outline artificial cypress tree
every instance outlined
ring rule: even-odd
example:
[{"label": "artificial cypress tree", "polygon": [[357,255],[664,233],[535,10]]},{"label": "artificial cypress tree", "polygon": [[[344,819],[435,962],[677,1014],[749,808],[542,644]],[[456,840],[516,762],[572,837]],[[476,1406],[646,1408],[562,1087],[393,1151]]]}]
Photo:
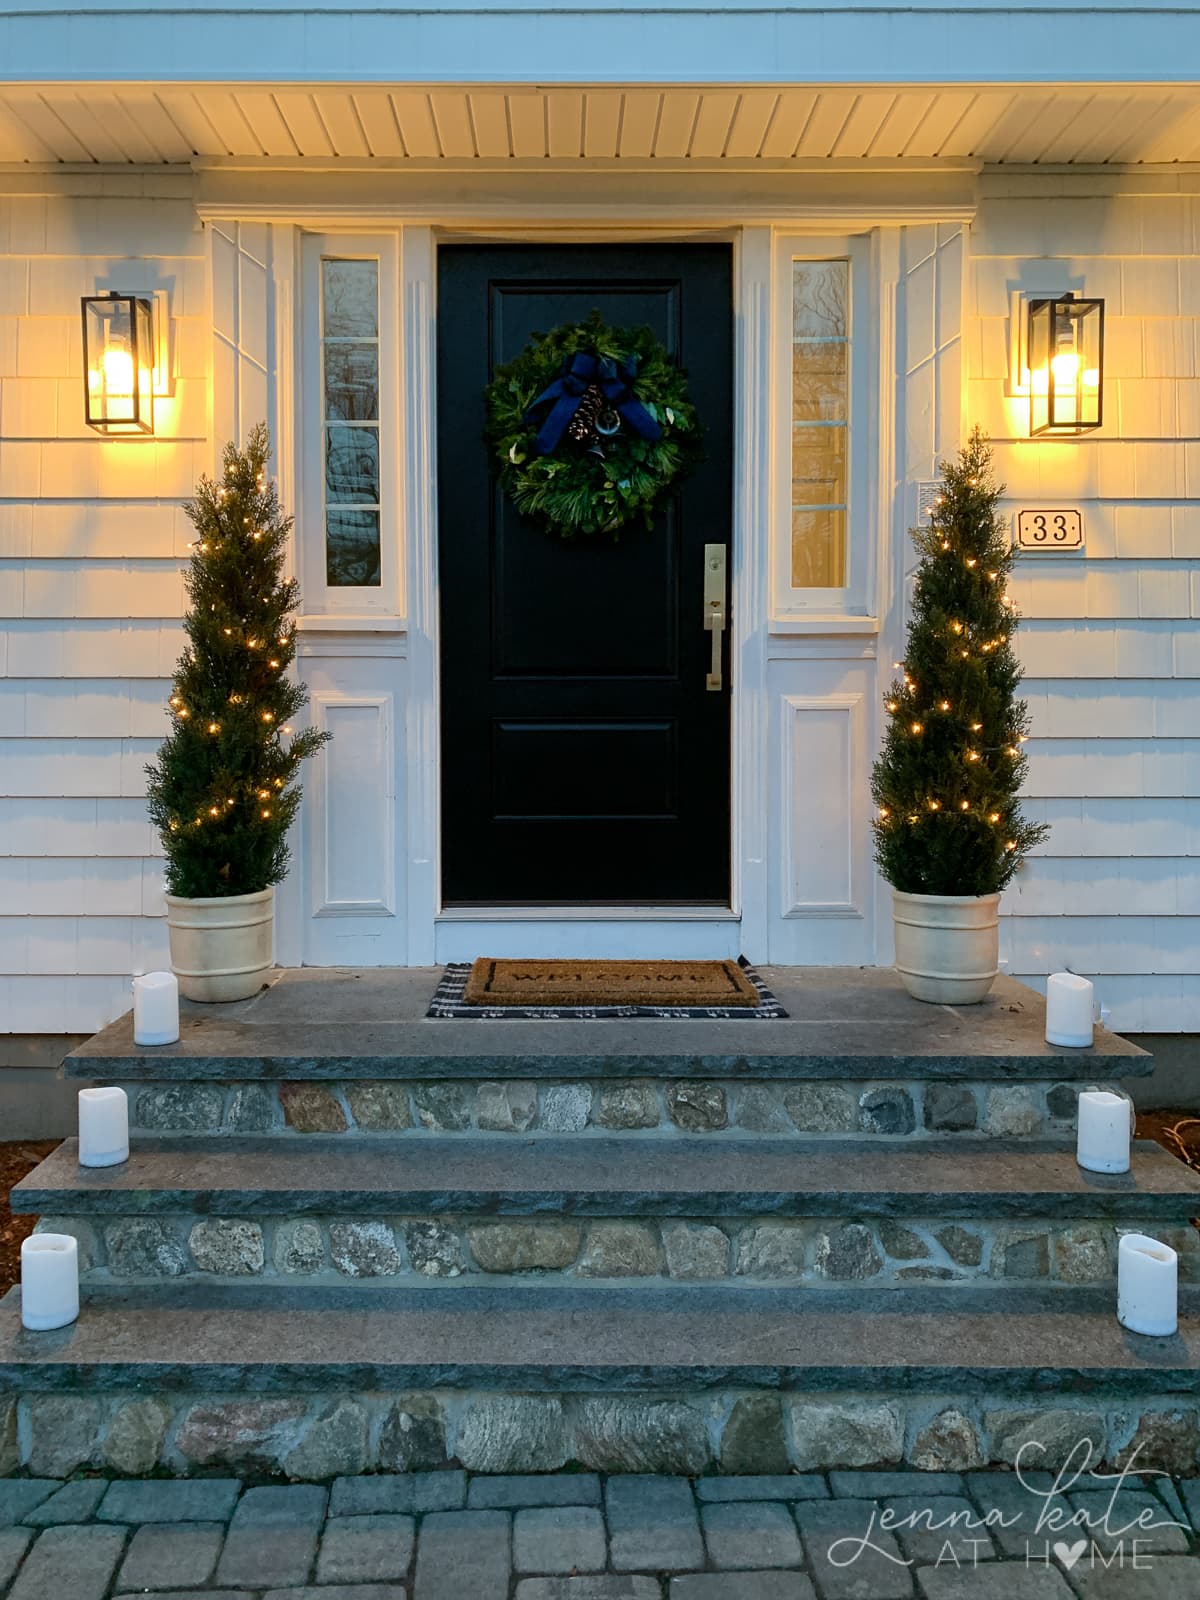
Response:
[{"label": "artificial cypress tree", "polygon": [[243,449],[227,445],[220,482],[203,477],[187,513],[197,533],[185,582],[191,606],[183,623],[189,642],[176,667],[169,707],[172,727],[148,773],[148,810],[164,844],[167,891],[190,899],[255,893],[284,879],[288,863],[287,833],[302,799],[296,770],[330,736],[310,728],[296,733],[289,722],[308,702],[307,690],[286,675],[296,653],[292,613],[298,600],[297,582],[282,577],[291,519],[281,513],[276,486],[265,477],[270,448],[267,427],[258,425]]},{"label": "artificial cypress tree", "polygon": [[977,428],[955,462],[942,463],[943,484],[926,527],[912,531],[922,558],[918,567],[902,677],[892,683],[886,701],[888,728],[872,776],[876,862],[887,881],[902,893],[981,896],[998,892],[1010,881],[1027,852],[1047,835],[1048,828],[1023,820],[1018,799],[1027,764],[1021,747],[1028,729],[1028,708],[1015,695],[1022,673],[1011,643],[1020,619],[1006,590],[1016,555],[996,506],[1005,491],[994,483],[990,444]]}]

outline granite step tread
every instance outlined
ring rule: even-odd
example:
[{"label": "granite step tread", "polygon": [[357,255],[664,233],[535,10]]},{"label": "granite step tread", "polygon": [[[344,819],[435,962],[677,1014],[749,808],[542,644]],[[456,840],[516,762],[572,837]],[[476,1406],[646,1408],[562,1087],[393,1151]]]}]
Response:
[{"label": "granite step tread", "polygon": [[433,1141],[310,1139],[295,1143],[271,1138],[139,1140],[126,1164],[109,1168],[81,1168],[76,1139],[69,1139],[11,1191],[14,1212],[100,1216],[193,1212],[240,1217],[327,1213],[369,1215],[412,1212],[603,1216],[764,1215],[833,1217],[843,1215],[955,1218],[1112,1218],[1130,1222],[1185,1221],[1200,1212],[1200,1176],[1151,1141],[1136,1141],[1131,1173],[1105,1176],[1080,1170],[1072,1146],[1046,1141],[996,1141],[971,1149],[945,1141],[881,1148],[877,1142],[730,1141],[714,1146],[688,1140],[514,1138],[459,1138]]},{"label": "granite step tread", "polygon": [[133,1388],[266,1394],[337,1385],[361,1389],[481,1388],[538,1391],[693,1391],[726,1386],[828,1392],[851,1389],[897,1393],[1047,1393],[1056,1389],[1121,1397],[1194,1391],[1200,1366],[1200,1290],[1182,1291],[1179,1333],[1164,1340],[1133,1335],[1117,1325],[1112,1288],[1063,1292],[1014,1289],[1002,1301],[968,1288],[903,1290],[831,1289],[820,1296],[788,1289],[747,1289],[733,1295],[690,1287],[620,1288],[599,1294],[564,1288],[440,1290],[436,1288],[378,1288],[367,1303],[356,1290],[173,1285],[160,1288],[88,1291],[78,1323],[50,1333],[31,1334],[20,1329],[18,1288],[0,1301],[0,1384],[4,1389],[99,1392]]},{"label": "granite step tread", "polygon": [[728,1077],[787,1080],[889,1077],[1088,1082],[1150,1073],[1153,1058],[1120,1037],[1098,1028],[1092,1049],[1074,1050],[1048,1045],[1044,1038],[1044,999],[1015,980],[1002,975],[983,1004],[959,1008],[925,1004],[908,997],[891,969],[764,967],[761,973],[790,1015],[778,1020],[444,1021],[424,1017],[441,969],[285,969],[254,998],[226,1006],[183,1004],[180,1041],[172,1046],[137,1048],[127,1014],[67,1056],[68,1077],[122,1081],[324,1079]]}]

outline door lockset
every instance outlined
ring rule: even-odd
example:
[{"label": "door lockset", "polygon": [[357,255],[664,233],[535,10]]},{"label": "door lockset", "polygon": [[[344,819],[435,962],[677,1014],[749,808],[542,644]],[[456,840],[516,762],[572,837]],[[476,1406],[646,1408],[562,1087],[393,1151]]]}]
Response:
[{"label": "door lockset", "polygon": [[727,546],[722,544],[706,544],[704,548],[704,572],[703,595],[704,615],[703,626],[711,635],[712,647],[711,668],[706,677],[706,690],[719,691],[723,688],[722,667],[723,634],[727,624],[726,576],[727,560]]}]

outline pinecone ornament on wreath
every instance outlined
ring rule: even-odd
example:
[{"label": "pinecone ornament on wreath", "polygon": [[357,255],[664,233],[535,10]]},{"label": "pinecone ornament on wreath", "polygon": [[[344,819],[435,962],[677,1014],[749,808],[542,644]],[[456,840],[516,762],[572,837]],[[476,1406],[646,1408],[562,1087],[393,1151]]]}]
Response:
[{"label": "pinecone ornament on wreath", "polygon": [[589,446],[593,445],[598,441],[597,419],[604,402],[604,397],[600,389],[594,384],[587,388],[578,405],[567,431],[569,436],[573,441]]}]

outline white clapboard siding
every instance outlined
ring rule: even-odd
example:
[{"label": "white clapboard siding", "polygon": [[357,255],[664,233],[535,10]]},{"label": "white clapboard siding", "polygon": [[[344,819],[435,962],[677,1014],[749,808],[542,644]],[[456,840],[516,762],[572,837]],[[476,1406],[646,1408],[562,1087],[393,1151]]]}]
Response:
[{"label": "white clapboard siding", "polygon": [[[1115,1025],[1131,1030],[1200,1031],[1200,543],[1200,290],[1194,250],[1200,200],[1188,194],[1119,192],[1119,179],[1099,181],[1091,194],[1041,197],[1030,180],[991,174],[983,179],[984,199],[970,231],[964,418],[991,431],[1010,505],[1077,505],[1083,512],[1086,547],[1076,554],[1024,560],[1011,588],[1025,619],[1019,644],[1032,717],[1028,787],[1030,815],[1049,822],[1053,831],[1005,897],[1005,952],[1015,975],[1043,984],[1048,971],[1067,966],[1094,978]],[[1027,437],[1027,406],[1005,396],[1010,291],[1057,292],[1070,288],[1106,299],[1105,426],[1086,438],[1042,444]]]},{"label": "white clapboard siding", "polygon": [[[0,235],[0,1032],[87,1032],[129,1007],[129,974],[165,961],[161,858],[144,809],[145,768],[164,732],[169,677],[182,645],[183,569],[192,532],[181,505],[212,458],[207,426],[210,337],[204,240],[184,180],[146,174],[112,179],[113,194],[81,177],[79,197],[13,197],[2,201]],[[83,423],[79,296],[112,288],[169,292],[172,393],[157,400],[153,440],[105,441]]]}]

